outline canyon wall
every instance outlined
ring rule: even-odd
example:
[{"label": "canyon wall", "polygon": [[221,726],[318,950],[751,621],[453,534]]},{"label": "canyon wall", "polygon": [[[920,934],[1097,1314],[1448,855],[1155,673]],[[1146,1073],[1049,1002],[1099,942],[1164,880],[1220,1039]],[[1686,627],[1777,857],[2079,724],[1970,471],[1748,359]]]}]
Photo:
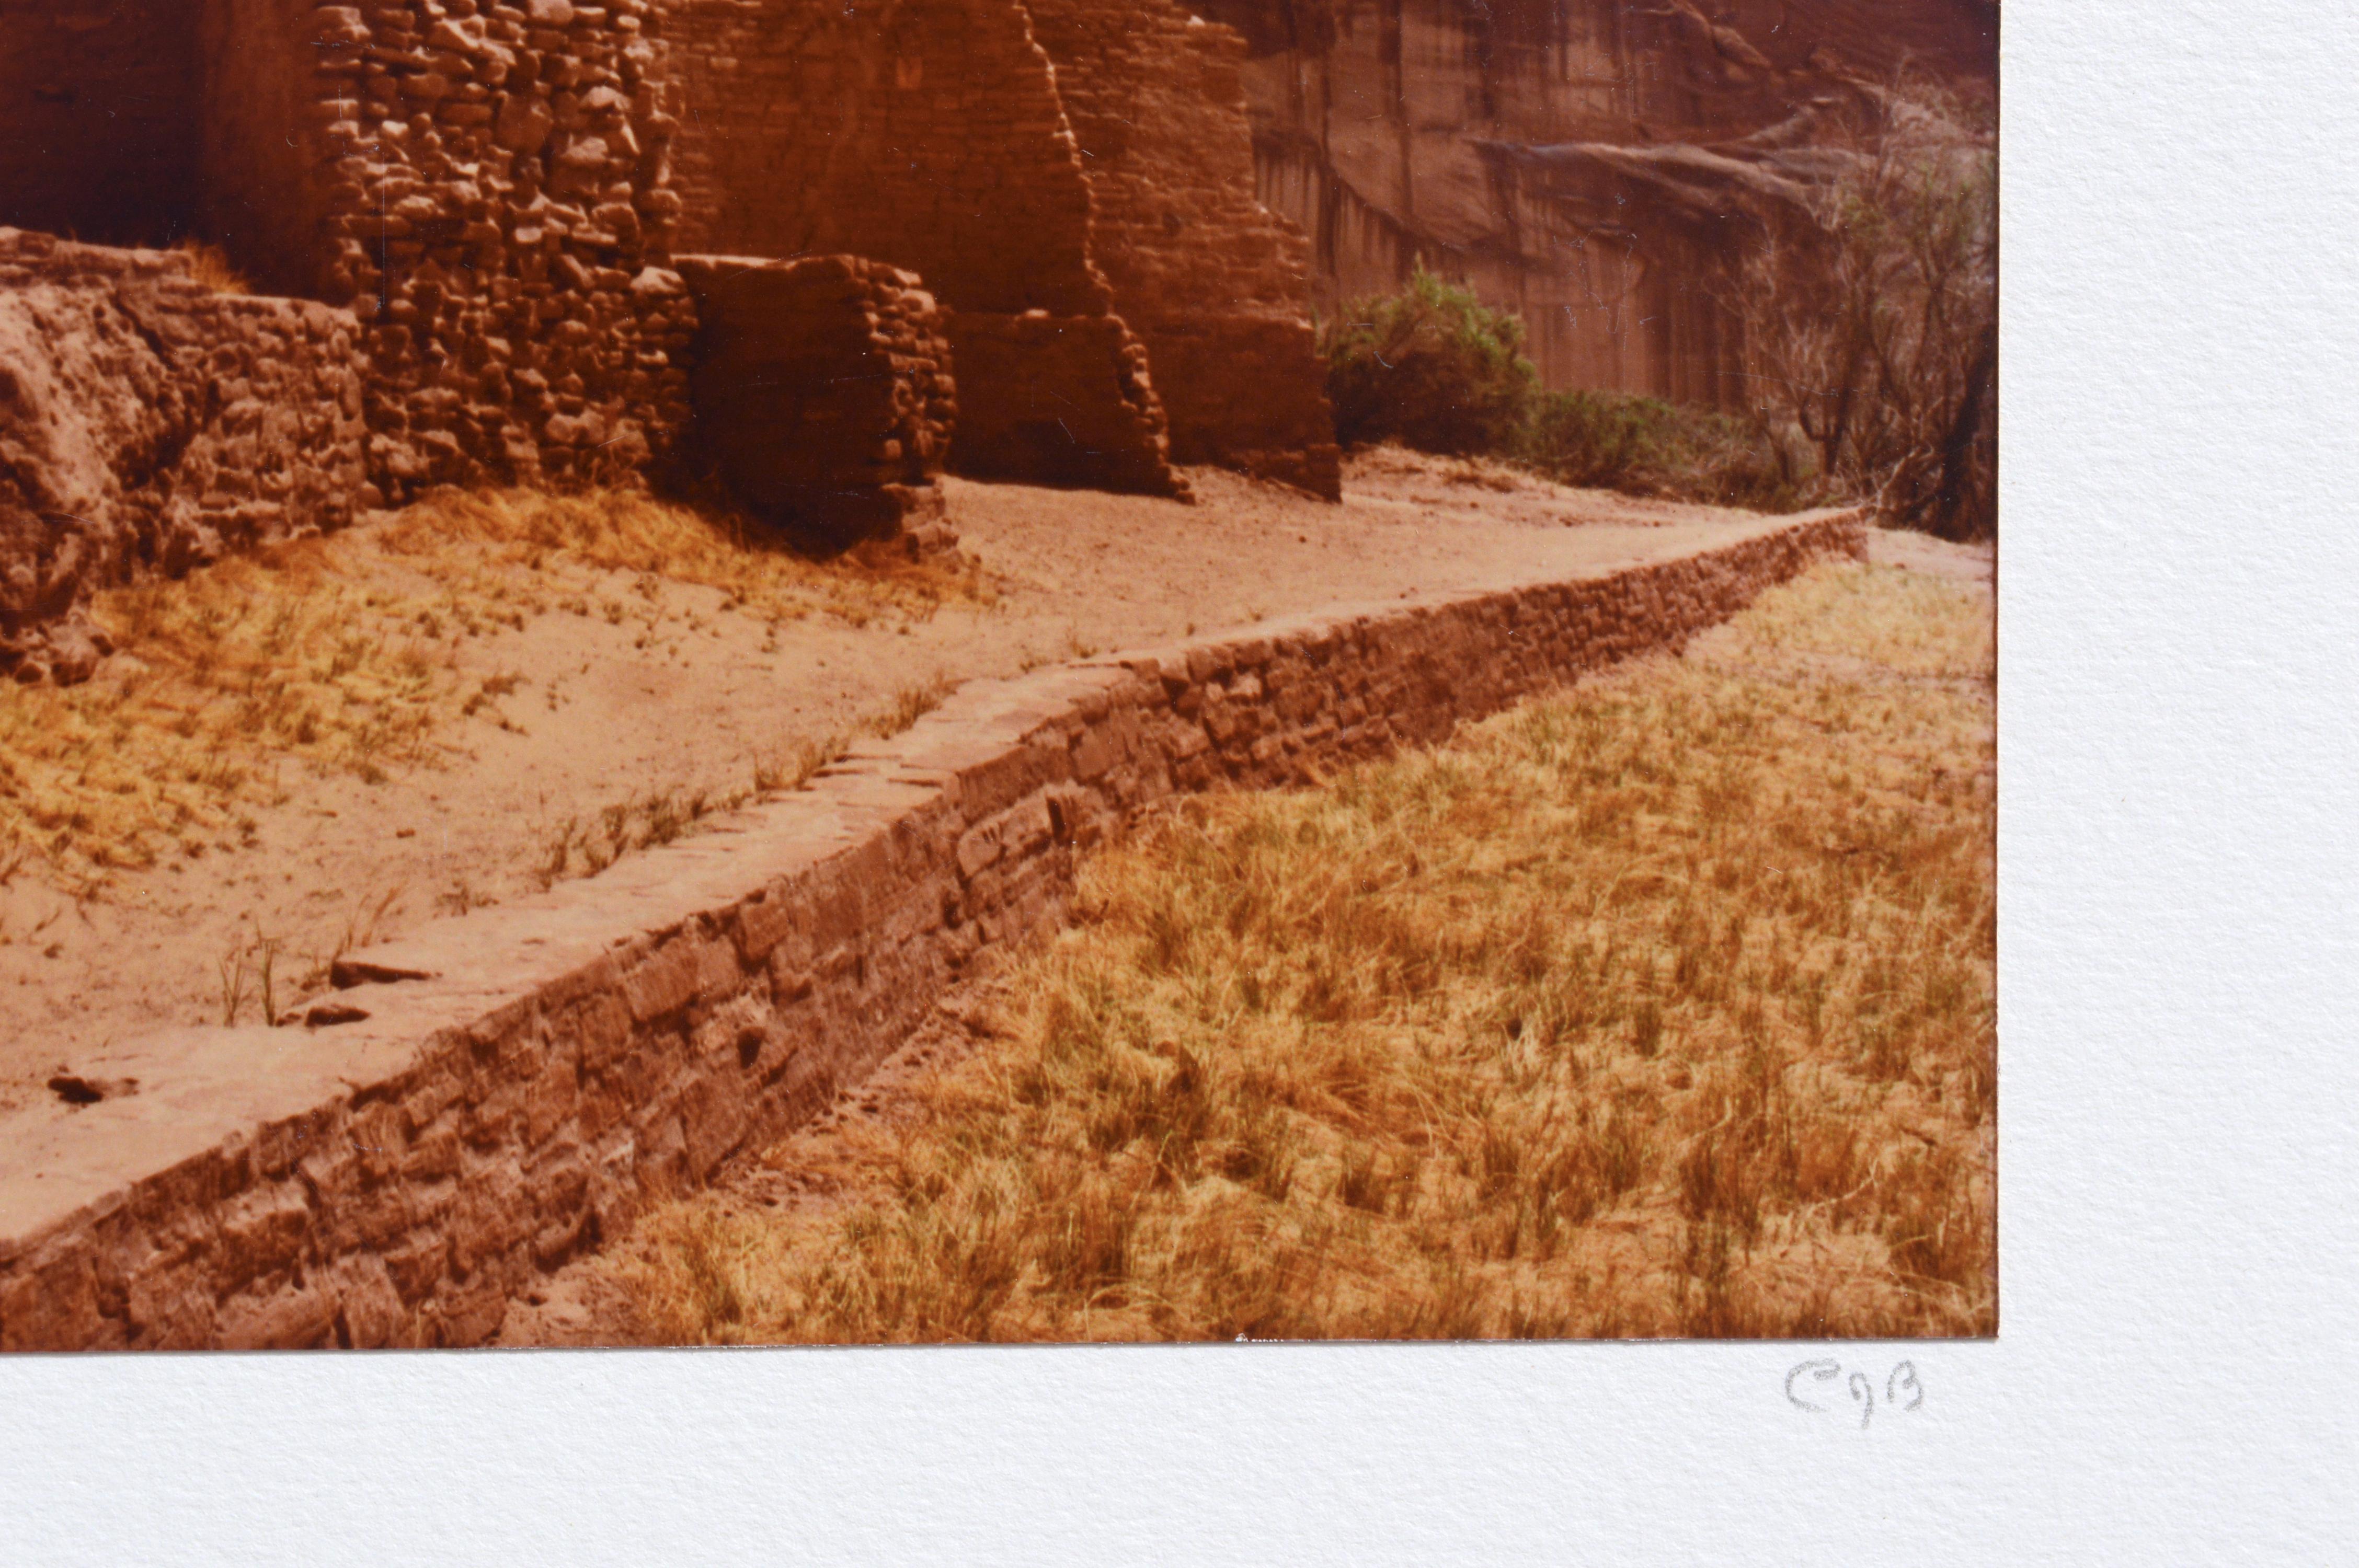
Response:
[{"label": "canyon wall", "polygon": [[1315,290],[1322,307],[1397,287],[1418,255],[1527,321],[1532,356],[1550,385],[1614,388],[1701,404],[1737,403],[1742,349],[1727,314],[1699,284],[1724,258],[1740,228],[1711,197],[1614,168],[1575,179],[1559,159],[1547,178],[1531,179],[1532,152],[1568,146],[1637,151],[1686,147],[1708,154],[1776,130],[1823,97],[1888,81],[1904,64],[1972,98],[1995,93],[1997,0],[1205,0],[1205,13],[1237,27],[1252,50],[1243,76],[1253,111],[1259,196],[1311,236]]}]

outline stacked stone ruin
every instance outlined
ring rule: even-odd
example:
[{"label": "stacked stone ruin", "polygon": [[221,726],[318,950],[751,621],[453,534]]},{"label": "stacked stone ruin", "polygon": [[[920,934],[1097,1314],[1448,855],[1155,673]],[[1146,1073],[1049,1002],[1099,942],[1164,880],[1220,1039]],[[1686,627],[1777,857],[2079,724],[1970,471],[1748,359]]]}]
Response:
[{"label": "stacked stone ruin", "polygon": [[696,302],[702,327],[690,356],[696,419],[686,461],[756,512],[795,517],[826,544],[842,546],[901,535],[921,548],[940,536],[940,522],[918,520],[940,509],[932,484],[949,449],[956,417],[944,313],[914,274],[850,255],[778,261],[745,257],[679,257],[679,270]]},{"label": "stacked stone ruin", "polygon": [[45,235],[0,229],[0,668],[25,679],[82,680],[110,648],[97,630],[71,613],[90,584],[125,581],[147,570],[176,575],[230,551],[344,525],[364,487],[364,363],[352,315],[314,302],[222,294],[197,282],[188,255],[71,243]]},{"label": "stacked stone ruin", "polygon": [[[630,483],[731,469],[698,425],[734,420],[693,406],[702,330],[690,276],[714,276],[704,258],[839,258],[859,276],[940,302],[928,342],[882,347],[940,383],[861,406],[886,425],[848,437],[867,497],[813,514],[795,500],[739,499],[821,539],[893,532],[889,513],[924,519],[934,470],[1184,496],[1175,462],[1217,462],[1335,495],[1336,451],[1310,341],[1302,239],[1256,203],[1236,37],[1160,0],[905,0],[882,9],[829,0],[388,1],[317,6],[291,0],[43,0],[0,12],[0,220],[11,260],[0,292],[80,292],[73,312],[114,321],[121,291],[80,253],[205,239],[286,309],[356,380],[361,474],[338,501],[281,501],[277,523],[177,525],[190,562],[257,535],[336,527],[356,509],[400,504],[438,485]],[[0,665],[71,676],[85,660],[49,658],[89,590],[182,556],[142,557],[140,522],[62,503],[31,438],[57,382],[38,336],[0,337]],[[342,472],[352,431],[305,416],[272,427],[292,469]],[[210,492],[186,497],[129,451],[104,458],[164,510],[211,515]],[[826,326],[771,312],[777,344],[746,347],[745,319],[731,328],[745,362],[783,363]],[[278,308],[255,301],[208,318],[249,324]]]}]

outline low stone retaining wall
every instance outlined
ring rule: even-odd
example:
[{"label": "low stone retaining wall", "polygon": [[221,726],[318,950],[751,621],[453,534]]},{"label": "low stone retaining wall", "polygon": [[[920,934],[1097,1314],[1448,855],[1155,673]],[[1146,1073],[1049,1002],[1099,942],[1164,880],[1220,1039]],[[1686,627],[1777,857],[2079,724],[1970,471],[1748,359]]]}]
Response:
[{"label": "low stone retaining wall", "polygon": [[1733,529],[1734,542],[1693,556],[1592,579],[1265,624],[1248,633],[968,686],[903,736],[860,749],[797,794],[727,817],[715,830],[527,901],[441,922],[339,966],[342,990],[294,1028],[171,1031],[92,1063],[81,1108],[22,1113],[0,1124],[0,1346],[8,1348],[471,1345],[493,1336],[511,1296],[576,1253],[622,1233],[648,1206],[705,1181],[730,1154],[781,1135],[881,1060],[978,955],[1041,930],[1062,914],[1078,855],[1136,809],[1175,791],[1277,785],[1448,733],[1455,724],[1632,654],[1679,645],[1820,557],[1864,552],[1861,514],[1826,514]]}]

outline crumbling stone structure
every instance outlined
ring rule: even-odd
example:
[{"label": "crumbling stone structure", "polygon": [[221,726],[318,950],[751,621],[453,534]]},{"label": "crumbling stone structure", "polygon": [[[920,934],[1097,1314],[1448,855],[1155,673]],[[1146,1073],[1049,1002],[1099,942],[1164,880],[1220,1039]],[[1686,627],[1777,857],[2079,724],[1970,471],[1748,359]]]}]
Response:
[{"label": "crumbling stone structure", "polygon": [[919,546],[942,540],[941,500],[934,482],[950,446],[955,410],[943,312],[915,275],[858,257],[837,256],[786,261],[720,256],[683,256],[676,265],[697,305],[702,327],[693,348],[692,396],[701,415],[693,427],[691,463],[703,465],[750,510],[839,546],[906,534]]},{"label": "crumbling stone structure", "polygon": [[647,468],[687,417],[685,372],[670,361],[693,335],[692,308],[663,262],[669,242],[661,49],[645,35],[645,0],[577,8],[565,0],[480,5],[473,0],[391,0],[314,7],[284,0],[134,0],[121,9],[60,0],[5,14],[0,82],[24,92],[0,103],[0,222],[148,244],[198,232],[223,247],[254,286],[353,309],[362,326],[371,504],[397,503],[436,482],[611,481]]},{"label": "crumbling stone structure", "polygon": [[1036,34],[1056,66],[1059,93],[1076,136],[1094,204],[1092,254],[1110,281],[1115,305],[1144,343],[1168,417],[1174,461],[1228,465],[1335,499],[1340,493],[1340,458],[1305,303],[1308,244],[1299,229],[1259,204],[1241,71],[1247,54],[1244,38],[1161,0],[1028,0]]},{"label": "crumbling stone structure", "polygon": [[1303,244],[1291,227],[1256,205],[1236,38],[1160,0],[901,0],[879,11],[822,0],[380,0],[314,6],[304,0],[32,0],[0,12],[0,222],[127,245],[200,236],[221,247],[256,287],[350,311],[361,357],[365,475],[358,505],[397,504],[439,483],[601,483],[667,472],[684,453],[698,316],[674,250],[774,258],[849,254],[916,275],[944,307],[961,412],[949,461],[979,475],[1185,495],[1172,461],[1219,461],[1335,494],[1333,437],[1310,341]]},{"label": "crumbling stone structure", "polygon": [[882,16],[824,0],[665,0],[680,104],[676,177],[683,201],[683,243],[746,254],[849,250],[915,270],[952,312],[958,359],[962,440],[953,450],[954,466],[983,475],[1177,494],[1163,407],[1091,253],[1093,202],[1052,70],[1019,0],[905,0]]},{"label": "crumbling stone structure", "polygon": [[0,228],[0,676],[82,679],[107,645],[79,612],[92,591],[150,568],[176,574],[232,550],[343,524],[364,486],[363,368],[353,316],[317,303],[218,293],[195,281],[187,254],[80,244]]},{"label": "crumbling stone structure", "polygon": [[[595,8],[547,0],[480,11],[471,0],[423,0],[314,10],[291,28],[266,0],[223,0],[260,69],[276,80],[311,78],[299,107],[311,119],[312,157],[292,183],[300,201],[252,189],[215,189],[210,202],[269,211],[289,237],[283,271],[265,272],[268,283],[352,303],[365,325],[373,472],[389,502],[433,482],[615,479],[645,468],[687,417],[685,373],[671,358],[690,341],[694,317],[677,276],[666,270],[671,208],[665,199],[662,50],[644,35],[645,0]],[[285,139],[283,120],[256,116],[257,140]]]},{"label": "crumbling stone structure", "polygon": [[1163,0],[906,0],[885,20],[817,0],[663,0],[680,103],[674,160],[684,246],[762,254],[852,250],[917,270],[954,314],[963,435],[954,464],[973,473],[1155,492],[1176,488],[1168,461],[1223,463],[1335,495],[1333,432],[1308,322],[1305,246],[1298,231],[1257,204],[1236,37]]},{"label": "crumbling stone structure", "polygon": [[1183,496],[1186,484],[1171,469],[1163,407],[1148,378],[1148,352],[1120,319],[1107,315],[1060,317],[1037,309],[1019,315],[961,311],[951,319],[953,358],[962,391],[961,426],[967,438],[955,448],[960,470],[977,477]]}]

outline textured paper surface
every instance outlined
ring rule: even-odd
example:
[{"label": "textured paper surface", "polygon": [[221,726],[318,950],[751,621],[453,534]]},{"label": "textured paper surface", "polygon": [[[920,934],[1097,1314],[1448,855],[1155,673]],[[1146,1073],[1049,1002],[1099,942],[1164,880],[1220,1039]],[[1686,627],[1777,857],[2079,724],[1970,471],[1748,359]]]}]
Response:
[{"label": "textured paper surface", "polygon": [[[2298,2],[2177,5],[2017,4],[2006,16],[2001,713],[2002,1335],[1996,1345],[1373,1346],[17,1358],[0,1363],[0,1562],[27,1563],[434,1563],[886,1562],[2321,1563],[2355,1560],[2353,1281],[2359,1243],[2359,962],[2355,962],[2359,517],[2351,450],[2359,425],[2359,14]],[[1821,1354],[1884,1383],[1906,1356],[1926,1397],[1860,1423],[1839,1382],[1797,1384],[1832,1409],[1806,1414],[1783,1391],[1790,1368]]]}]

